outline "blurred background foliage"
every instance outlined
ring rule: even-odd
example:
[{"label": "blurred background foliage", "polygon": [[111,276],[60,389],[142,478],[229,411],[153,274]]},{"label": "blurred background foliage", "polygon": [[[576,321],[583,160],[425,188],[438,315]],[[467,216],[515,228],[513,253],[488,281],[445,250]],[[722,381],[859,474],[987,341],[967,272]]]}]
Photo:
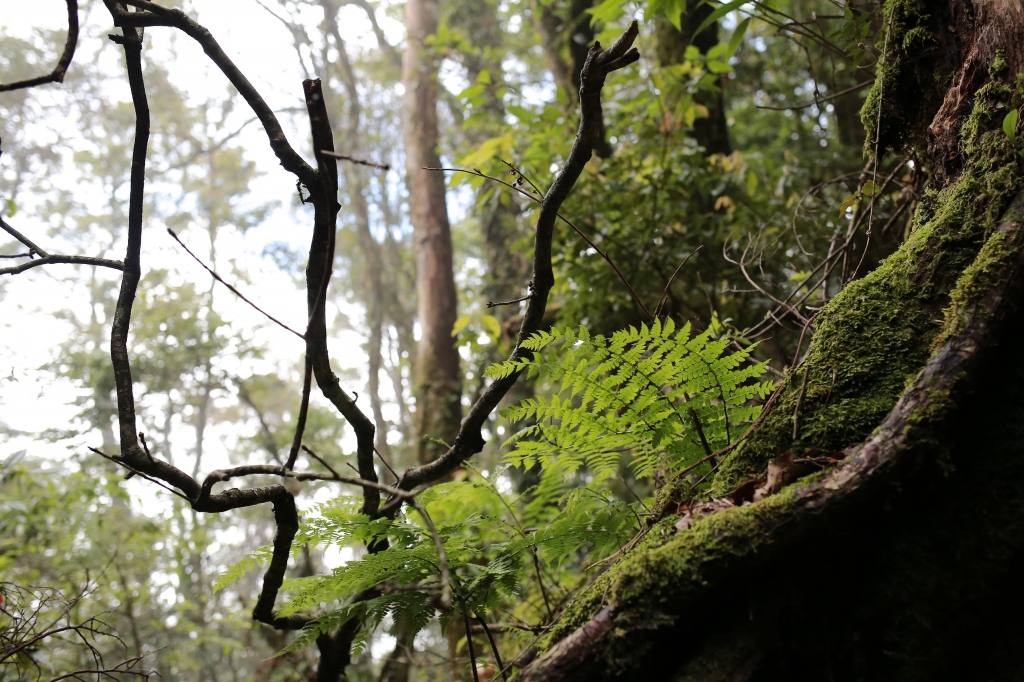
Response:
[{"label": "blurred background foliage", "polygon": [[[430,49],[440,58],[442,156],[446,165],[474,172],[446,172],[461,315],[453,331],[463,360],[465,405],[485,386],[484,368],[506,357],[521,319],[520,304],[488,306],[528,295],[535,188],[544,191],[567,154],[575,133],[579,69],[593,40],[608,44],[633,17],[641,20],[640,63],[610,79],[603,92],[605,141],[562,210],[579,230],[558,224],[550,324],[605,334],[650,321],[644,308],[745,349],[779,378],[794,363],[816,312],[848,282],[870,270],[904,241],[925,174],[910,148],[870,163],[873,122],[859,118],[864,95],[874,76],[882,14],[872,0],[774,0],[721,3],[692,0],[446,0]],[[74,609],[83,614],[104,614],[128,655],[145,654],[164,680],[310,680],[316,657],[309,648],[273,658],[292,638],[251,622],[249,612],[261,584],[258,570],[214,593],[216,576],[273,538],[273,519],[261,508],[204,517],[153,484],[127,488],[114,465],[85,450],[86,445],[116,454],[115,406],[106,340],[119,280],[92,267],[21,275],[55,278],[80,298],[58,313],[67,330],[42,372],[61,384],[78,411],[74,419],[31,434],[1,425],[0,443],[28,438],[65,445],[70,455],[59,462],[9,456],[0,474],[0,574],[4,582],[81,596]],[[505,466],[501,447],[513,424],[494,414],[483,454],[423,501],[447,534],[457,581],[493,632],[449,642],[435,621],[411,638],[392,609],[383,611],[348,679],[375,680],[405,640],[414,660],[409,679],[472,679],[462,661],[473,644],[482,680],[497,673],[490,634],[508,662],[546,628],[567,600],[637,533],[659,482],[634,476],[627,463],[599,490],[582,469],[569,484],[538,488],[539,470]],[[283,461],[299,401],[302,364],[230,314],[236,303],[191,262],[156,257],[137,302],[131,346],[141,421],[150,449],[194,475],[211,470],[210,451],[230,463]],[[36,216],[64,251],[116,258],[123,248],[133,117],[114,46],[96,38],[83,43],[63,86],[0,94],[0,186],[6,219]],[[412,367],[416,337],[413,245],[403,174],[343,164],[332,331],[363,344],[357,370],[337,369],[376,420],[380,454],[397,468],[414,462]],[[297,195],[283,205],[250,190],[262,173],[238,135],[252,121],[232,90],[200,102],[172,84],[176,53],[144,63],[153,119],[146,213],[149,223],[174,229],[206,263],[240,287],[260,276],[236,246],[271,215],[309,222]],[[386,1],[344,3],[373,21],[375,46],[355,46],[338,22],[338,0],[252,0],[251,12],[269,13],[287,29],[300,71],[324,79],[340,151],[402,169],[400,50],[379,27],[400,24],[403,5]],[[357,563],[366,534],[347,506],[351,492],[304,484],[293,491],[326,535],[311,534],[295,553],[293,595],[326,570]],[[64,32],[39,31],[28,41],[0,29],[0,73],[4,82],[35,74],[59,52]],[[353,458],[351,435],[333,411],[314,401],[304,443],[339,470]],[[286,274],[300,298],[303,250],[284,240],[261,244],[253,258]],[[68,641],[31,652],[44,674],[85,663],[87,652]],[[505,402],[550,394],[558,387],[522,380]],[[536,537],[505,567],[494,563],[512,537]],[[12,379],[0,379],[5,402],[29,399]],[[0,665],[0,680],[36,679],[35,674]],[[90,10],[85,23],[103,35],[101,12]],[[417,518],[408,518],[398,537],[417,535]],[[17,254],[17,242],[0,240],[0,255]],[[615,262],[641,306],[604,258]],[[25,301],[26,314],[55,314]],[[140,505],[139,495],[161,497],[159,505]],[[180,5],[202,21],[202,6]],[[519,194],[480,174],[515,184]],[[590,533],[567,540],[581,523]]]}]

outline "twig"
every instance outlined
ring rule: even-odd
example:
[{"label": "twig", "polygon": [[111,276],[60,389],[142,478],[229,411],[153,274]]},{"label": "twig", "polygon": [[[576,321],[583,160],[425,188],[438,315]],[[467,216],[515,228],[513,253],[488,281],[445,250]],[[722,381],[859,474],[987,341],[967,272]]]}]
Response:
[{"label": "twig", "polygon": [[713,463],[713,452],[708,441],[707,440],[700,420],[694,408],[690,407],[688,411],[693,421],[695,429],[697,432],[703,448],[707,456],[710,457]]},{"label": "twig", "polygon": [[784,383],[779,385],[776,390],[765,404],[762,409],[759,415],[746,431],[735,441],[721,449],[701,459],[673,475],[669,480],[673,480],[688,473],[700,465],[718,457],[726,454],[735,448],[746,439],[757,426],[762,422],[771,406],[782,392],[785,385]]},{"label": "twig", "polygon": [[391,166],[388,164],[380,164],[327,150],[320,150],[320,153],[326,156],[347,161],[356,164],[370,167],[385,171],[391,170]]},{"label": "twig", "polygon": [[616,474],[619,479],[630,493],[641,505],[649,514],[651,511],[639,496],[633,490],[622,476],[618,474]]},{"label": "twig", "polygon": [[339,474],[322,458],[313,451],[307,446],[303,444],[301,447],[301,449],[311,456],[317,461],[330,471],[331,474],[336,478],[340,478]]},{"label": "twig", "polygon": [[656,306],[654,313],[655,318],[659,317],[669,294],[670,287],[673,281],[681,269],[695,253],[701,249],[704,245],[698,245],[677,267],[667,282],[662,294]]},{"label": "twig", "polygon": [[[415,497],[405,493],[409,503],[420,515],[427,526],[435,545],[438,556],[439,569],[442,586],[441,599],[442,610],[450,610],[452,604],[451,599],[452,585],[448,565],[447,554],[436,527],[426,509]],[[393,494],[398,494],[398,489],[387,486]]]},{"label": "twig", "polygon": [[400,477],[395,470],[375,446],[374,451],[388,470],[392,475],[396,481],[399,480]]},{"label": "twig", "polygon": [[175,232],[171,228],[167,228],[168,234],[198,263],[217,281],[224,285],[233,293],[257,311],[279,326],[295,335],[301,339],[305,340],[305,336],[274,317],[255,304],[208,266],[184,244]]},{"label": "twig", "polygon": [[475,649],[473,642],[470,622],[467,607],[460,591],[458,595],[462,612],[466,634],[466,638],[468,649],[470,656],[470,662],[472,674],[474,682],[480,682],[477,669]]},{"label": "twig", "polygon": [[108,455],[97,449],[87,446],[89,450],[129,470],[132,475],[138,475],[147,480],[152,482],[187,501],[191,501],[188,497],[176,490],[166,485],[159,480],[151,477],[142,472],[123,461]]},{"label": "twig", "polygon": [[790,369],[794,371],[798,364],[799,358],[806,332],[820,312],[817,313],[807,320],[801,332],[795,352],[793,361]]},{"label": "twig", "polygon": [[[619,279],[626,287],[634,301],[652,323],[655,318],[638,296],[626,277],[608,255],[576,225],[559,212],[555,211],[555,216],[569,226],[612,267]],[[527,197],[536,203],[543,204],[543,200],[526,191],[520,187],[484,173],[478,169],[470,169],[442,167],[423,167],[424,170],[446,172],[458,172],[472,175],[497,182]]]},{"label": "twig", "polygon": [[17,240],[30,249],[30,255],[34,253],[44,257],[51,255],[41,248],[14,228],[5,222],[2,216],[0,216],[0,228],[1,228]]},{"label": "twig", "polygon": [[507,301],[497,302],[488,301],[486,306],[488,309],[501,306],[510,305],[526,301],[528,301],[531,297],[532,294],[521,298]]},{"label": "twig", "polygon": [[820,98],[816,98],[815,101],[799,105],[775,107],[776,106],[767,106],[757,105],[758,109],[779,111],[792,110],[798,110],[821,104],[828,101],[849,93],[854,92],[874,83],[874,80],[869,80],[838,92],[826,97]]}]

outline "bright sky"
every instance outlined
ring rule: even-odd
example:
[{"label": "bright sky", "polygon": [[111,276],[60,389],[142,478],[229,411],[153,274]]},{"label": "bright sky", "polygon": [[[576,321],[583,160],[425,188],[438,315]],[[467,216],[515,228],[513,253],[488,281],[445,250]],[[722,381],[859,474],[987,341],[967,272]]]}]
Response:
[{"label": "bright sky", "polygon": [[[10,279],[0,305],[0,422],[11,428],[27,431],[66,427],[78,408],[68,404],[70,386],[37,369],[52,357],[54,348],[66,334],[66,326],[50,314],[68,306],[84,308],[86,293],[71,291],[40,268]],[[228,254],[252,273],[252,284],[239,285],[246,295],[277,318],[300,330],[305,325],[305,294],[260,254],[266,244],[281,240],[303,250],[307,248],[312,219],[289,209],[295,178],[280,168],[259,125],[248,125],[238,140],[264,173],[250,188],[260,201],[277,200],[282,205],[259,227],[243,235],[227,230],[218,243],[219,254]],[[305,75],[297,59],[290,36],[281,23],[251,0],[193,0],[190,13],[206,26],[275,110],[304,105],[301,82]],[[195,43],[171,29],[146,29],[154,41],[150,54],[168,65],[174,84],[196,101],[222,96],[228,83]],[[259,328],[256,338],[273,351],[263,365],[238,368],[240,376],[295,362],[302,355],[301,341],[272,324],[221,288],[216,303],[218,311],[247,329]],[[0,0],[0,32],[27,38],[34,27],[63,28],[66,24],[66,6],[63,0]],[[160,230],[150,230],[144,238],[143,261],[173,267],[204,289],[209,277]],[[91,53],[111,29],[108,15],[100,2],[82,3],[82,40],[77,57]],[[344,331],[331,340],[333,358],[365,375],[361,335]],[[344,8],[340,25],[346,41],[355,46],[372,46],[373,36],[363,11],[351,6]],[[30,455],[61,461],[69,453],[62,447],[19,436],[0,445],[0,459],[26,447]],[[43,245],[59,252],[66,251],[46,237],[46,224],[26,206],[8,222]],[[204,471],[225,465],[233,434],[223,431],[210,436]],[[400,43],[404,29],[396,22],[379,17],[391,42]],[[301,149],[309,132],[293,130],[287,117],[281,117],[292,144]],[[361,311],[350,304],[342,311],[357,322]],[[345,387],[363,393],[364,378]],[[191,436],[188,428],[177,439],[184,446]],[[239,124],[251,115],[239,106]],[[153,492],[141,487],[135,492],[149,498]],[[8,155],[2,156],[0,166],[14,162]],[[315,23],[319,16],[313,11],[308,21]],[[0,181],[0,198],[8,194]]]}]

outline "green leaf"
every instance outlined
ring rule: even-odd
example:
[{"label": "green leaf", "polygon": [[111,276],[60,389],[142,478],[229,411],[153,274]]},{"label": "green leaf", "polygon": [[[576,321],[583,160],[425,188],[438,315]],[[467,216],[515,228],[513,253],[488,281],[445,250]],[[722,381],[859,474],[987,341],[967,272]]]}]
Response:
[{"label": "green leaf", "polygon": [[733,0],[733,1],[719,7],[712,12],[700,25],[692,34],[691,39],[699,34],[709,26],[730,12],[749,2],[749,0]]},{"label": "green leaf", "polygon": [[1007,114],[1003,121],[1002,127],[1007,136],[1016,144],[1017,139],[1016,136],[1016,128],[1018,121],[1018,117],[1019,115],[1018,110],[1014,109]]},{"label": "green leaf", "polygon": [[851,194],[845,198],[841,206],[840,211],[841,216],[845,214],[849,208],[853,206],[856,201],[858,197],[857,194]]},{"label": "green leaf", "polygon": [[491,315],[483,315],[482,320],[483,324],[492,342],[496,342],[501,336],[501,324],[495,316]]},{"label": "green leaf", "polygon": [[7,217],[14,217],[17,211],[17,207],[15,203],[12,199],[6,199],[7,209]]},{"label": "green leaf", "polygon": [[456,321],[453,327],[451,334],[453,338],[457,336],[464,330],[467,328],[470,322],[470,315],[461,315]]},{"label": "green leaf", "polygon": [[729,58],[737,51],[742,41],[749,26],[751,19],[748,17],[741,22],[733,32],[728,46],[727,54]]},{"label": "green leaf", "polygon": [[591,26],[594,26],[597,22],[610,23],[619,19],[624,13],[623,7],[626,0],[605,0],[595,7],[589,8],[585,12],[591,15]]},{"label": "green leaf", "polygon": [[868,180],[860,190],[860,194],[868,197],[872,197],[879,193],[880,189],[875,182]]}]

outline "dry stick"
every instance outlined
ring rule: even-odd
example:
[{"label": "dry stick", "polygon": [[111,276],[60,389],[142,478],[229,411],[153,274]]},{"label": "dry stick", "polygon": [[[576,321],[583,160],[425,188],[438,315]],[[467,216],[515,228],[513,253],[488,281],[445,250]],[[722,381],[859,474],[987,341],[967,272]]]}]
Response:
[{"label": "dry stick", "polygon": [[[406,493],[408,502],[421,516],[427,526],[435,545],[438,556],[438,560],[442,585],[441,602],[442,610],[448,611],[451,607],[451,597],[452,587],[446,552],[437,530],[431,518],[423,505],[412,496]],[[392,487],[391,492],[397,496],[398,489]]]},{"label": "dry stick", "polygon": [[44,76],[23,80],[8,84],[0,84],[0,93],[50,83],[62,83],[73,58],[77,46],[79,31],[78,6],[77,0],[67,0],[68,26],[68,34],[63,52],[52,72]]},{"label": "dry stick", "polygon": [[305,336],[274,317],[262,309],[246,297],[237,289],[225,280],[205,263],[184,244],[178,236],[171,228],[167,228],[168,234],[198,263],[217,281],[227,287],[230,291],[257,311],[279,326],[295,335],[301,339],[305,340]]},{"label": "dry stick", "polygon": [[511,305],[525,301],[529,300],[531,296],[530,295],[517,299],[506,301],[497,302],[487,301],[487,307],[488,309],[501,306]]},{"label": "dry stick", "polygon": [[[215,513],[269,502],[273,504],[277,531],[272,558],[264,575],[263,586],[253,611],[254,619],[280,629],[296,629],[308,624],[309,619],[301,616],[275,617],[272,609],[286,571],[292,540],[299,527],[293,496],[281,485],[231,490],[223,494],[211,495],[210,490],[218,477],[208,478],[202,486],[192,477],[163,461],[149,462],[139,446],[135,432],[135,405],[126,343],[131,310],[140,276],[139,256],[141,247],[142,209],[149,116],[141,65],[141,32],[132,27],[147,24],[177,26],[196,39],[236,86],[264,123],[272,147],[286,168],[306,181],[317,174],[292,150],[272,113],[249,83],[226,57],[208,32],[179,11],[166,9],[148,2],[139,3],[158,12],[127,12],[116,0],[105,0],[105,4],[126,35],[112,38],[125,46],[127,69],[137,118],[129,209],[129,236],[121,288],[111,331],[111,356],[117,391],[122,457],[131,461],[136,469],[169,483],[183,491],[195,511]],[[271,473],[301,480],[327,480],[323,475],[289,473],[279,467],[267,467]],[[362,485],[361,480],[329,479]]]},{"label": "dry stick", "polygon": [[780,385],[765,404],[762,409],[758,417],[744,433],[735,441],[721,449],[701,459],[672,476],[669,481],[674,480],[688,473],[697,467],[711,460],[728,453],[744,441],[757,426],[762,422],[771,406],[782,392],[785,385],[780,383]]},{"label": "dry stick", "polygon": [[[106,267],[123,271],[123,264],[119,261],[93,257],[79,256],[67,256],[56,254],[51,254],[40,247],[9,224],[0,215],[0,228],[29,249],[27,257],[32,258],[36,255],[42,256],[40,259],[21,264],[12,268],[0,269],[0,274],[16,274],[35,267],[49,263],[82,264]],[[6,258],[22,257],[22,254],[11,256],[2,256]]]},{"label": "dry stick", "polygon": [[476,662],[475,649],[472,639],[471,626],[465,601],[459,592],[459,599],[465,627],[467,644],[470,656],[471,668],[474,682],[479,682],[479,679]]},{"label": "dry stick", "polygon": [[339,478],[339,474],[322,458],[313,451],[310,448],[303,444],[301,447],[301,449],[311,456],[317,461],[330,471],[330,472],[335,478]]},{"label": "dry stick", "polygon": [[327,156],[351,162],[352,163],[378,169],[384,171],[392,170],[390,164],[380,164],[327,150],[320,150],[320,154]]},{"label": "dry stick", "polygon": [[[303,446],[304,450],[313,456],[331,471],[331,477],[308,472],[291,472],[282,467],[269,465],[245,465],[228,469],[213,471],[204,479],[200,495],[195,504],[201,506],[201,503],[210,498],[213,486],[217,483],[226,481],[239,476],[256,475],[270,475],[296,479],[300,481],[309,480],[334,481],[385,492],[405,501],[420,514],[434,542],[438,554],[439,570],[442,583],[441,603],[447,610],[451,605],[451,588],[447,554],[435,525],[425,507],[415,499],[416,493],[361,478],[339,475],[321,458],[313,453],[308,447]],[[109,458],[124,466],[123,462]]]},{"label": "dry stick", "polygon": [[711,458],[712,464],[714,461],[713,452],[708,441],[707,440],[700,420],[694,408],[690,406],[689,412],[706,455]]},{"label": "dry stick", "polygon": [[[314,228],[306,277],[309,318],[307,329],[307,352],[313,363],[314,376],[320,389],[353,428],[357,438],[357,462],[361,477],[370,480],[378,480],[373,459],[375,429],[371,420],[356,406],[355,402],[341,387],[331,368],[326,332],[326,298],[331,279],[336,244],[337,218],[338,171],[336,161],[322,154],[321,150],[334,150],[334,135],[325,104],[321,80],[307,80],[302,82],[316,157],[318,183],[310,186],[314,207]],[[380,496],[364,489],[362,512],[373,518],[379,509]]]},{"label": "dry stick", "polygon": [[665,287],[654,312],[654,316],[655,318],[659,317],[664,305],[667,301],[671,284],[681,269],[689,260],[693,255],[703,247],[703,245],[699,245],[694,249],[688,255],[677,267],[667,282]]},{"label": "dry stick", "polygon": [[[634,301],[652,323],[656,316],[651,313],[639,298],[632,286],[621,271],[604,251],[600,248],[579,228],[559,212],[556,212],[556,216],[570,227],[611,266],[620,280],[626,287]],[[423,167],[424,170],[446,172],[458,172],[472,175],[496,182],[516,191],[538,204],[542,204],[543,200],[513,184],[486,174],[478,169],[466,169],[442,167],[438,168],[430,167]]]},{"label": "dry stick", "polygon": [[374,445],[374,451],[388,470],[392,475],[396,481],[400,478],[396,471],[395,471],[387,460],[379,450]]}]

